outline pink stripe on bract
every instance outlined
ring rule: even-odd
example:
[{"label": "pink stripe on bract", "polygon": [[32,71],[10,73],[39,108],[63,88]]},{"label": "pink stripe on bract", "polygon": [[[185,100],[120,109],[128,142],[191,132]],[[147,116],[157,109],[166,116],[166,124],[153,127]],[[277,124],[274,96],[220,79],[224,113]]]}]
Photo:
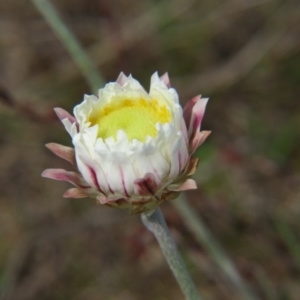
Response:
[{"label": "pink stripe on bract", "polygon": [[145,182],[150,190],[151,190],[154,195],[158,187],[157,183],[156,183],[154,174],[150,173],[147,173],[144,177]]},{"label": "pink stripe on bract", "polygon": [[182,167],[181,154],[182,153],[178,152],[178,156],[179,168],[179,174],[182,170]]},{"label": "pink stripe on bract", "polygon": [[155,181],[155,176],[151,173],[147,173],[144,177],[144,178],[137,179],[134,181],[135,191],[138,194],[142,196],[146,196],[153,195],[155,194],[158,187]]},{"label": "pink stripe on bract", "polygon": [[148,196],[152,195],[152,194],[144,180],[145,179],[136,179],[134,182],[134,187],[135,193],[141,196]]},{"label": "pink stripe on bract", "polygon": [[80,175],[74,172],[70,172],[63,169],[46,169],[42,174],[41,176],[44,177],[56,180],[62,181],[66,181],[71,183],[81,188],[90,188],[90,187],[84,180]]},{"label": "pink stripe on bract", "polygon": [[189,100],[184,107],[183,113],[183,117],[185,121],[187,129],[189,130],[191,120],[192,116],[192,112],[193,108],[197,102],[201,99],[201,95],[198,95]]},{"label": "pink stripe on bract", "polygon": [[89,166],[87,166],[90,172],[90,175],[94,184],[98,191],[105,195],[105,194],[101,188],[99,183],[98,180],[96,171],[91,167]]},{"label": "pink stripe on bract", "polygon": [[182,133],[184,137],[184,139],[187,145],[189,143],[187,129],[187,127],[185,123],[184,119],[182,119],[181,128]]},{"label": "pink stripe on bract", "polygon": [[124,194],[127,196],[125,197],[130,197],[130,196],[127,191],[124,178],[124,174],[122,169],[120,166],[120,169],[119,169],[121,177]]},{"label": "pink stripe on bract", "polygon": [[204,115],[205,109],[208,100],[207,98],[201,99],[203,98],[199,99],[192,109],[191,119],[190,122],[188,130],[188,133],[190,140],[191,141],[200,129],[202,120]]}]

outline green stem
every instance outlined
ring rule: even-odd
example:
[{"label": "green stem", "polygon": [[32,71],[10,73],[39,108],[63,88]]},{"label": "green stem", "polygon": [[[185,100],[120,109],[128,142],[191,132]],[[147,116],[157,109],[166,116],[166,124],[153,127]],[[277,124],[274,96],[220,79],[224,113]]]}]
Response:
[{"label": "green stem", "polygon": [[234,265],[227,255],[218,242],[214,237],[201,219],[183,198],[185,196],[181,195],[178,199],[171,201],[177,209],[179,213],[183,216],[186,224],[194,235],[197,240],[206,250],[213,258],[226,275],[233,285],[238,290],[245,300],[255,300],[259,298],[254,295],[252,291],[243,281],[236,269]]},{"label": "green stem", "polygon": [[66,25],[55,8],[50,1],[44,0],[32,0],[33,3],[38,10],[43,16],[62,43],[66,48],[74,61],[77,65],[86,79],[93,93],[97,93],[98,89],[104,85],[104,81],[86,53],[76,38]]},{"label": "green stem", "polygon": [[155,236],[166,259],[168,263],[170,268],[174,275],[181,289],[187,300],[200,300],[202,299],[199,294],[184,263],[180,254],[167,226],[163,216],[159,208],[150,215],[142,214],[141,216],[144,224]]}]

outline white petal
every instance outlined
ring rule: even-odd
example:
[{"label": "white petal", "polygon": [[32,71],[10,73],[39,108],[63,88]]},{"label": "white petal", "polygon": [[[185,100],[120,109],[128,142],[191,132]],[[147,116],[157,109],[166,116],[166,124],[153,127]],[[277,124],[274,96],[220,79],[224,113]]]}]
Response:
[{"label": "white petal", "polygon": [[136,155],[132,155],[129,159],[134,167],[135,173],[137,174],[137,178],[143,178],[147,173],[151,173],[155,176],[156,184],[161,185],[164,180],[167,176],[170,170],[170,165],[168,161],[164,158],[158,149],[156,149],[149,154],[146,148],[142,153],[137,153]]},{"label": "white petal", "polygon": [[144,92],[146,92],[145,90],[139,82],[140,81],[138,81],[132,77],[131,73],[127,79],[127,82],[125,82],[124,87],[124,88],[128,88],[127,87],[134,90],[140,90]]},{"label": "white petal", "polygon": [[61,121],[67,131],[70,135],[72,138],[76,133],[77,135],[77,130],[76,123],[71,123],[69,119],[65,119]]},{"label": "white petal", "polygon": [[186,142],[182,133],[178,133],[179,136],[177,140],[173,145],[173,148],[171,154],[171,158],[172,160],[171,165],[171,169],[169,175],[169,180],[174,180],[183,169],[188,159],[188,151]]},{"label": "white petal", "polygon": [[158,72],[155,72],[151,77],[150,86],[157,84],[161,84],[161,80],[158,75]]}]

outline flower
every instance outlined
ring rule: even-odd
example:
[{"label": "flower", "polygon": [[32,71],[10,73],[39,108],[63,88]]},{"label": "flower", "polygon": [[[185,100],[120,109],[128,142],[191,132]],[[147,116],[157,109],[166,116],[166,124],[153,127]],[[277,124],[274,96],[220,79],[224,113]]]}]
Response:
[{"label": "flower", "polygon": [[116,82],[109,83],[103,88],[99,90],[98,97],[85,95],[83,102],[74,108],[74,117],[60,107],[55,109],[59,118],[72,138],[74,149],[54,143],[46,145],[54,154],[70,162],[77,172],[71,172],[61,169],[47,169],[42,173],[42,177],[71,182],[75,187],[65,191],[64,198],[77,198],[88,197],[95,198],[100,204],[114,207],[127,208],[133,213],[139,213],[151,211],[166,200],[173,199],[182,191],[196,188],[196,182],[189,178],[195,171],[199,159],[191,157],[198,146],[202,144],[211,132],[199,130],[208,99],[197,95],[188,102],[183,111],[180,105],[177,92],[170,85],[169,77],[167,73],[160,77],[155,72],[151,78],[151,86],[148,94],[138,81],[121,73]]}]

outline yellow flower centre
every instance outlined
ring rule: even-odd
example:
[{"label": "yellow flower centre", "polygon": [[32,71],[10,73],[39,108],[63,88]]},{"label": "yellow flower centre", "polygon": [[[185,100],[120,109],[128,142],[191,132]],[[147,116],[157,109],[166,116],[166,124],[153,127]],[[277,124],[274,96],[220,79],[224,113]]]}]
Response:
[{"label": "yellow flower centre", "polygon": [[171,119],[171,111],[163,104],[159,104],[157,100],[153,99],[149,100],[141,98],[132,100],[124,98],[122,99],[117,98],[102,107],[96,112],[91,114],[89,120],[92,125],[98,124],[98,137],[105,139],[109,137],[113,137],[116,139],[118,130],[122,130],[126,133],[129,140],[136,139],[140,141],[145,142],[147,136],[155,137],[157,134],[156,123],[170,123]]}]

